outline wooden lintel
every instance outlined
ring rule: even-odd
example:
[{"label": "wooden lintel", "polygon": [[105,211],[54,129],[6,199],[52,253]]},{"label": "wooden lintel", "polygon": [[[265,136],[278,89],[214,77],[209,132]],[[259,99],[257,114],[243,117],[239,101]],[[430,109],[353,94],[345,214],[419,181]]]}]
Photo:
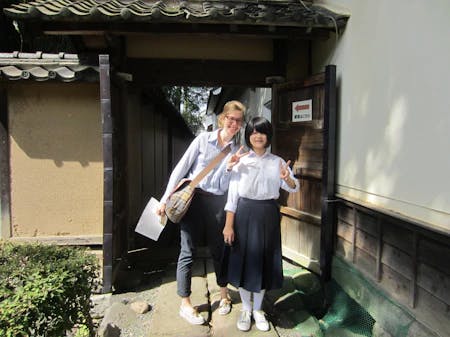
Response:
[{"label": "wooden lintel", "polygon": [[143,84],[162,85],[178,85],[203,86],[207,85],[212,86],[216,85],[225,86],[252,86],[267,87],[265,80],[266,76],[280,75],[281,70],[277,69],[275,65],[271,62],[237,61],[193,60],[135,59],[130,58],[126,61],[122,71],[132,74],[134,82]]},{"label": "wooden lintel", "polygon": [[170,23],[145,23],[129,22],[119,23],[67,22],[42,22],[40,28],[46,35],[97,35],[106,32],[119,35],[140,34],[144,33],[149,34],[159,34],[163,33],[176,34],[190,34],[225,35],[261,38],[284,39],[321,40],[325,40],[329,38],[330,30],[326,28],[316,27],[309,31],[307,27],[297,26],[253,25],[239,24],[232,25],[224,24],[202,24]]}]

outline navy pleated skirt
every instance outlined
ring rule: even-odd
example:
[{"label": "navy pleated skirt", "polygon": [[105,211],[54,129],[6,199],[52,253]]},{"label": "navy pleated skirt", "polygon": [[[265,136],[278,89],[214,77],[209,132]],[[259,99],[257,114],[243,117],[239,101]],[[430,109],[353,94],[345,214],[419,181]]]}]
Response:
[{"label": "navy pleated skirt", "polygon": [[268,290],[281,288],[283,280],[282,267],[281,239],[280,226],[280,217],[279,208],[275,200],[253,200],[240,197],[236,211],[234,227],[235,235],[235,240],[229,252],[228,278],[230,283],[236,287],[241,287],[249,291],[258,292],[263,289]]}]

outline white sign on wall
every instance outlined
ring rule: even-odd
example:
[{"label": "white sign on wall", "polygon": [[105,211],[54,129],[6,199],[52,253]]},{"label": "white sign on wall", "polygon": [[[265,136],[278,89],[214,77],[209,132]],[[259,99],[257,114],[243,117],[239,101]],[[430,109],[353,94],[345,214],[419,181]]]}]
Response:
[{"label": "white sign on wall", "polygon": [[292,122],[297,122],[312,121],[312,99],[308,99],[310,100],[297,101],[292,103]]}]

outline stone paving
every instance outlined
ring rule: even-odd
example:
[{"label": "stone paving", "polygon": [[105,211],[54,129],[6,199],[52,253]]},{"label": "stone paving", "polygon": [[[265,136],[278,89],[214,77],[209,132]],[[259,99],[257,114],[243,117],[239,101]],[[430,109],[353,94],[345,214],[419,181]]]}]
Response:
[{"label": "stone paving", "polygon": [[238,336],[256,337],[260,336],[269,337],[287,337],[322,336],[318,320],[305,309],[305,303],[309,300],[305,297],[309,292],[313,297],[317,307],[321,307],[320,292],[320,283],[314,275],[303,269],[290,265],[285,270],[285,282],[283,289],[266,293],[264,307],[270,322],[270,330],[266,332],[258,331],[252,321],[251,331],[245,332],[239,331],[236,327],[236,321],[241,309],[239,295],[236,289],[230,286],[230,293],[233,303],[232,313],[223,317],[216,312],[220,298],[219,288],[216,284],[211,260],[201,258],[194,265],[192,283],[192,295],[191,300],[208,323],[201,325],[190,325],[181,318],[178,313],[180,299],[176,293],[175,264],[170,264],[160,275],[136,290],[119,294],[112,294],[94,296],[95,305],[93,311],[95,316],[101,322],[97,334],[102,337],[120,336],[125,337],[219,337]]}]

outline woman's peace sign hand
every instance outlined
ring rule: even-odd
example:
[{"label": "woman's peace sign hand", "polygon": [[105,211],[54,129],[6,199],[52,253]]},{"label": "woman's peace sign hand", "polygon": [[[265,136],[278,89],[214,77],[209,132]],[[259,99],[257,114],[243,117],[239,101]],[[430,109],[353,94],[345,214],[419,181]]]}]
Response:
[{"label": "woman's peace sign hand", "polygon": [[231,171],[234,166],[238,163],[239,163],[240,159],[241,158],[249,153],[249,152],[242,153],[243,147],[242,145],[237,152],[232,155],[228,161],[227,166],[227,171]]},{"label": "woman's peace sign hand", "polygon": [[282,160],[280,160],[280,178],[284,180],[285,180],[289,177],[290,173],[289,170],[289,166],[291,162],[290,159],[284,166]]}]

